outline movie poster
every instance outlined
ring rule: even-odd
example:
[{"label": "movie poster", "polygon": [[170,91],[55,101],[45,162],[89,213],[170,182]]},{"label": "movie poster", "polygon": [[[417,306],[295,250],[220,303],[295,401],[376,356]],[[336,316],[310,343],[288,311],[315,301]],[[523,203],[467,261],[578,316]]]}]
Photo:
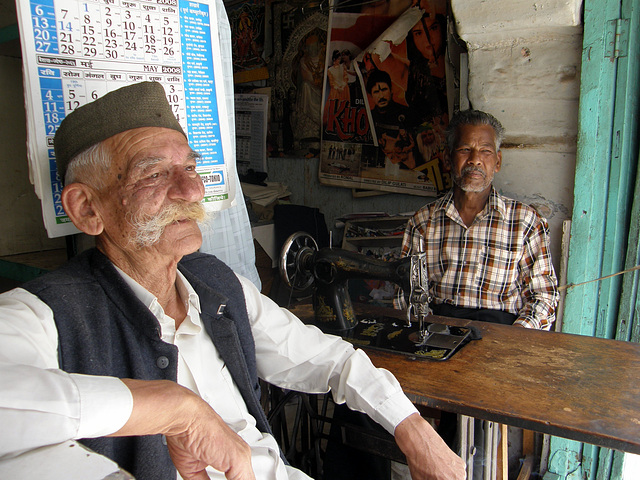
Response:
[{"label": "movie poster", "polygon": [[447,190],[452,184],[444,165],[446,151],[444,133],[449,117],[446,86],[446,2],[439,0],[423,1],[418,5],[412,5],[404,0],[395,0],[357,5],[351,0],[338,2],[330,15],[322,109],[322,136],[319,178],[322,183],[359,189],[378,190],[435,196]]}]

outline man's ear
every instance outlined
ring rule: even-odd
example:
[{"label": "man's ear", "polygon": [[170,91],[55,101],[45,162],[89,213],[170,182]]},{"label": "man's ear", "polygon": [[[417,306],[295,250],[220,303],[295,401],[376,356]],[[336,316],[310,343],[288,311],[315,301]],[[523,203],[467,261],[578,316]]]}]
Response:
[{"label": "man's ear", "polygon": [[75,226],[84,233],[95,236],[103,232],[103,224],[101,216],[95,207],[96,193],[91,187],[81,183],[73,183],[64,187],[61,199],[65,211]]},{"label": "man's ear", "polygon": [[497,160],[495,170],[496,173],[500,171],[501,170],[502,162],[502,153],[500,149],[497,153]]}]

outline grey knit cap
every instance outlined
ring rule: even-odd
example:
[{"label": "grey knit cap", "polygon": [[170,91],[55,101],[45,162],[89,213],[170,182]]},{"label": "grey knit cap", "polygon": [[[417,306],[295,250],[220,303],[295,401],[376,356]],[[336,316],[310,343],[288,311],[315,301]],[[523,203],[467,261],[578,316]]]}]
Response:
[{"label": "grey knit cap", "polygon": [[54,148],[58,173],[63,183],[69,163],[74,157],[90,147],[119,133],[132,129],[143,127],[162,127],[176,130],[187,137],[173,113],[162,85],[156,82],[141,82],[112,91],[94,101],[76,109],[64,118],[54,136]]}]

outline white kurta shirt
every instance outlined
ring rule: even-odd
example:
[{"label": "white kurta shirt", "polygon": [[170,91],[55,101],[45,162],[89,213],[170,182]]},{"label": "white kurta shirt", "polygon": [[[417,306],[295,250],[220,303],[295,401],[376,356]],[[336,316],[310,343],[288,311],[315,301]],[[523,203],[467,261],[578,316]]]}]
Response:
[{"label": "white kurta shirt", "polygon": [[[68,440],[103,436],[116,432],[127,422],[132,409],[132,397],[126,386],[117,378],[69,374],[58,369],[57,332],[51,309],[34,295],[20,288],[0,295],[0,423],[4,427],[0,439],[0,459],[31,449]],[[258,375],[266,381],[284,388],[314,393],[324,393],[330,388],[336,403],[346,402],[352,408],[366,413],[392,434],[399,422],[417,410],[403,393],[397,381],[388,371],[374,368],[366,355],[338,337],[323,334],[319,329],[304,324],[289,312],[262,295],[250,281],[238,275],[244,292],[255,342]],[[179,347],[178,382],[201,396],[251,447],[253,466],[257,479],[299,480],[308,478],[305,474],[284,464],[280,459],[278,446],[274,438],[259,431],[226,367],[201,323],[199,297],[179,271],[177,283],[180,295],[187,307],[187,316],[176,331],[174,320],[167,316],[154,296],[126,275],[120,272],[137,296],[158,319],[162,330],[162,339]],[[221,473],[209,468],[208,473],[212,479],[224,479]]]}]

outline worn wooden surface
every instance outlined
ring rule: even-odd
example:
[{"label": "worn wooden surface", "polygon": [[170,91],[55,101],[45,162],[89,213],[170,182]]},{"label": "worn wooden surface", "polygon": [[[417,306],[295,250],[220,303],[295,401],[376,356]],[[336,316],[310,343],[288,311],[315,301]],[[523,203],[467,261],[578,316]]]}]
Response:
[{"label": "worn wooden surface", "polygon": [[[429,321],[462,326],[473,325],[482,332],[482,339],[470,342],[447,361],[414,360],[404,355],[372,349],[367,350],[375,365],[389,370],[395,374],[409,398],[415,403],[593,444],[640,454],[640,344],[575,335],[526,329],[517,327],[434,316]],[[402,317],[404,312],[356,305],[356,311]],[[306,322],[313,320],[311,305],[299,305],[289,309]]]}]

